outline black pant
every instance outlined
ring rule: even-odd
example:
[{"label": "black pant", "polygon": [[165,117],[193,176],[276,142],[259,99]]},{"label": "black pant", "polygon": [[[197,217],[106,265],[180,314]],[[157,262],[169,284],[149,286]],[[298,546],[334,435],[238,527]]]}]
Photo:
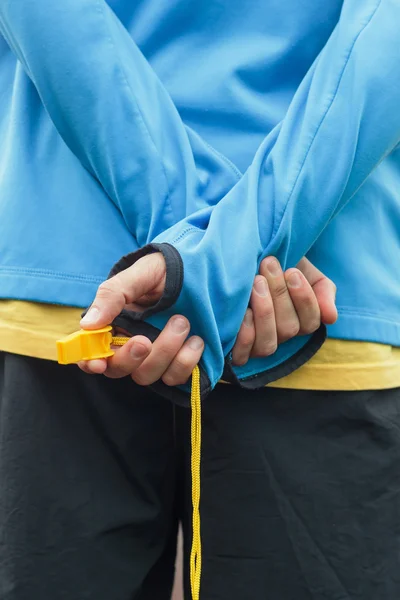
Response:
[{"label": "black pant", "polygon": [[[74,367],[61,367],[54,363],[0,353],[0,600],[169,600],[172,586],[177,525],[182,519],[186,536],[186,559],[190,548],[190,411],[176,407],[126,379],[115,381],[85,375]],[[309,392],[266,389],[251,393],[221,384],[203,406],[202,519],[203,557],[202,600],[399,600],[400,594],[400,396],[398,389],[376,392]],[[186,580],[186,599],[190,597]]]}]

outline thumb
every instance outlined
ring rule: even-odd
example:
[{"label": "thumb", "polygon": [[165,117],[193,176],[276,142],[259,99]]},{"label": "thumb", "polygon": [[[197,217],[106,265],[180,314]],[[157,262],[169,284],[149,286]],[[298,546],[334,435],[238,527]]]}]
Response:
[{"label": "thumb", "polygon": [[318,269],[307,259],[303,258],[299,263],[297,267],[304,275],[309,283],[312,287],[320,309],[321,317],[321,321],[328,325],[334,324],[338,318],[338,314],[336,306],[336,285]]},{"label": "thumb", "polygon": [[151,294],[156,302],[164,292],[166,273],[166,263],[160,252],[144,256],[130,267],[102,283],[99,287],[95,298],[89,310],[80,323],[83,329],[97,329],[110,325],[115,318],[120,314],[127,304],[135,303],[138,299],[147,294]]}]

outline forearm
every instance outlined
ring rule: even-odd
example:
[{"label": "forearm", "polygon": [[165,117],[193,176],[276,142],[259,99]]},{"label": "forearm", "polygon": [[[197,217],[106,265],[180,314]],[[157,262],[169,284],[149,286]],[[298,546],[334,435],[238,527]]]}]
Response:
[{"label": "forearm", "polygon": [[[345,1],[340,22],[330,39],[298,90],[284,120],[266,139],[258,151],[251,167],[242,179],[217,206],[205,213],[189,216],[181,224],[158,236],[157,241],[169,241],[179,250],[185,265],[185,282],[181,297],[174,309],[188,315],[195,323],[194,331],[209,340],[210,354],[205,354],[205,360],[217,379],[216,363],[222,368],[224,358],[231,349],[249,298],[254,274],[262,258],[267,255],[275,255],[284,267],[294,266],[313,244],[323,230],[357,191],[371,172],[400,141],[400,97],[397,23],[400,19],[400,5],[392,0],[373,0],[358,5]],[[192,314],[194,308],[199,317]]]},{"label": "forearm", "polygon": [[[62,138],[82,163],[97,179],[124,216],[127,225],[141,246],[188,214],[210,204],[215,204],[236,182],[241,175],[208,146],[202,139],[183,124],[170,97],[129,34],[104,0],[62,0],[0,0],[0,30],[34,84],[47,111]],[[201,164],[203,171],[200,175],[196,164]]]}]

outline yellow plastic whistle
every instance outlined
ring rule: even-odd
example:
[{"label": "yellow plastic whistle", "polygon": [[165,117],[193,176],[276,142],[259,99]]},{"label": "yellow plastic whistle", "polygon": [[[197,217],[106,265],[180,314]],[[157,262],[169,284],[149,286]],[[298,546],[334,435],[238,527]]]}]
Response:
[{"label": "yellow plastic whistle", "polygon": [[114,352],[111,348],[111,343],[113,342],[112,329],[111,325],[101,329],[95,330],[81,330],[70,335],[56,342],[57,348],[58,364],[72,364],[84,360],[90,360],[102,358],[107,358],[113,356]]}]

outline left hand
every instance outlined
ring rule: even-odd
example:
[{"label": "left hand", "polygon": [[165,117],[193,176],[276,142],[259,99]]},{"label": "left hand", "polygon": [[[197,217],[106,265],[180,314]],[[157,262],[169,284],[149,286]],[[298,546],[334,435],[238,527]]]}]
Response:
[{"label": "left hand", "polygon": [[317,330],[321,323],[332,324],[337,320],[337,312],[335,304],[336,285],[304,257],[295,268],[288,269],[284,274],[277,259],[269,257],[262,261],[259,274],[255,278],[249,306],[232,352],[233,364],[239,366],[246,364],[250,358],[269,356],[275,352],[279,344],[299,335],[310,334]]}]

